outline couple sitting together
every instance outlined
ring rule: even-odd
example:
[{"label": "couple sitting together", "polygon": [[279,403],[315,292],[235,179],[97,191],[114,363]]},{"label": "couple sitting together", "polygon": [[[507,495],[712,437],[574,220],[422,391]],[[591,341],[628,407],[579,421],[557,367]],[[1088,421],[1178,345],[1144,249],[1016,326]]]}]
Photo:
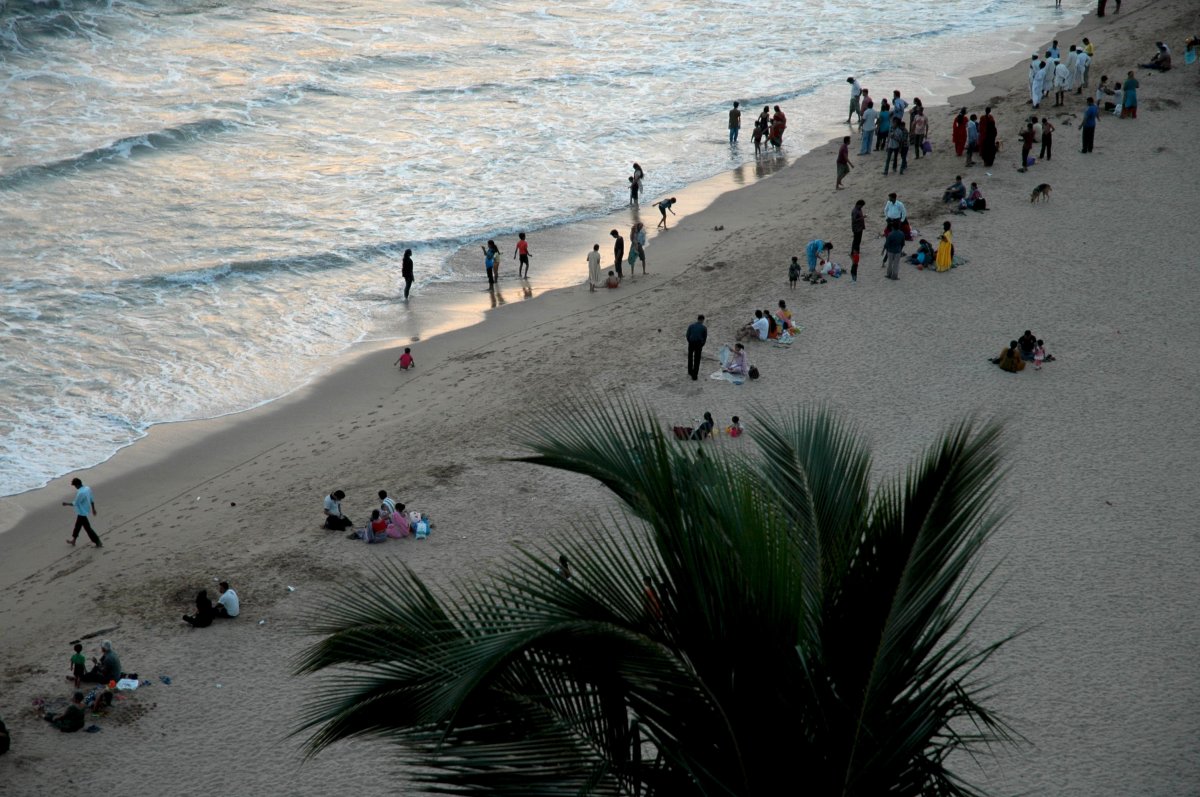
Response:
[{"label": "couple sitting together", "polygon": [[945,189],[943,196],[943,203],[957,202],[960,210],[968,210],[983,211],[987,209],[987,203],[976,183],[972,181],[969,193],[962,181],[961,176],[956,176],[956,182]]},{"label": "couple sitting together", "polygon": [[755,310],[755,319],[739,329],[736,334],[737,340],[757,339],[761,341],[772,340],[790,340],[791,334],[795,331],[791,311],[787,309],[785,300],[780,300],[778,304],[779,308],[777,312],[773,314],[768,310]]},{"label": "couple sitting together", "polygon": [[195,628],[210,627],[214,619],[222,618],[229,619],[237,617],[240,612],[240,603],[237,594],[226,581],[219,582],[220,593],[216,605],[209,599],[206,589],[198,592],[195,601],[196,613],[192,615],[183,615],[182,620]]}]

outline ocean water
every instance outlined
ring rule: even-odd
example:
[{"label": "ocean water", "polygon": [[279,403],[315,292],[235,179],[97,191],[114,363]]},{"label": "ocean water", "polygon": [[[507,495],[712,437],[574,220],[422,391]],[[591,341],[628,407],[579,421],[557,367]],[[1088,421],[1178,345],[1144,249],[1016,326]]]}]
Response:
[{"label": "ocean water", "polygon": [[725,114],[732,99],[742,100],[748,123],[763,104],[781,104],[789,114],[788,154],[824,140],[845,112],[847,74],[857,74],[877,98],[896,86],[932,102],[976,71],[982,55],[1021,57],[1021,36],[1068,18],[1047,2],[1031,7],[1027,0],[906,0],[903,13],[881,18],[878,3],[859,0],[533,2],[529,0],[248,0],[0,1],[0,469],[0,496],[32,489],[63,473],[102,461],[161,422],[217,416],[269,401],[302,384],[322,361],[361,339],[405,334],[397,308],[401,252],[414,249],[419,291],[478,291],[482,269],[456,266],[450,255],[466,243],[603,215],[625,203],[628,168],[635,159],[646,168],[648,200],[753,158],[747,128],[736,151],[726,143]]}]

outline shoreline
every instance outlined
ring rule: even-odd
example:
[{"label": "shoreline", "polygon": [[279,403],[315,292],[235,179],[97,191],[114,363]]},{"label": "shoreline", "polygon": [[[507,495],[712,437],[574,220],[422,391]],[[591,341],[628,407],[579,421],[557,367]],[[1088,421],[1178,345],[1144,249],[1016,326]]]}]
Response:
[{"label": "shoreline", "polygon": [[[949,96],[945,110],[995,104],[1005,146],[987,180],[944,153],[950,132],[933,110],[935,155],[899,177],[882,178],[878,155],[857,158],[845,191],[833,192],[833,141],[818,146],[767,180],[721,194],[650,244],[651,275],[612,292],[565,287],[488,311],[484,322],[421,340],[414,373],[391,369],[397,337],[363,342],[320,378],[274,402],[224,418],[163,425],[83,476],[96,490],[103,551],[63,546],[70,524],[66,478],[2,503],[5,520],[26,509],[18,527],[0,535],[0,627],[5,627],[10,688],[0,703],[25,765],[13,770],[13,788],[64,792],[68,776],[50,768],[63,743],[19,708],[57,684],[63,639],[110,627],[127,666],[175,677],[175,687],[153,686],[157,709],[71,748],[102,788],[138,796],[168,771],[236,793],[282,784],[295,794],[321,794],[346,785],[381,794],[406,786],[403,770],[377,766],[377,745],[353,742],[299,767],[295,743],[278,744],[279,729],[311,695],[312,680],[283,677],[305,639],[300,634],[325,588],[381,559],[403,563],[435,588],[487,567],[490,561],[615,507],[593,482],[509,461],[521,449],[511,423],[572,390],[645,402],[668,424],[710,409],[720,422],[739,412],[753,426],[753,408],[823,401],[841,409],[875,443],[880,471],[909,459],[930,435],[964,414],[1010,415],[1011,475],[999,498],[1011,516],[986,553],[1005,587],[979,626],[982,637],[1040,623],[998,657],[994,672],[1009,679],[998,703],[1034,744],[985,765],[991,790],[1081,795],[1104,791],[1174,794],[1196,768],[1183,755],[1199,728],[1185,697],[1194,694],[1187,641],[1200,637],[1191,518],[1198,510],[1187,472],[1170,464],[1200,443],[1192,416],[1197,337],[1189,297],[1200,281],[1187,266],[1192,192],[1172,208],[1131,208],[1127,195],[1172,180],[1192,157],[1175,143],[1191,118],[1163,98],[1195,99],[1194,73],[1183,69],[1142,78],[1144,119],[1130,123],[1104,118],[1095,157],[1075,155],[1077,106],[1043,111],[1060,125],[1058,157],[1026,176],[1016,172],[1013,139],[1022,114],[1025,63],[975,77],[969,93]],[[966,265],[941,275],[906,267],[898,283],[883,282],[869,242],[856,287],[843,280],[790,292],[782,275],[787,258],[813,237],[832,239],[840,261],[849,242],[848,206],[861,195],[874,221],[888,190],[899,190],[921,229],[951,218]],[[806,329],[791,349],[753,347],[764,379],[742,387],[684,376],[683,328],[701,311],[711,319],[705,366],[750,308],[771,306],[782,295]],[[380,486],[435,518],[431,540],[365,548],[317,530],[321,494],[346,488],[348,515],[360,521]],[[1153,0],[1114,19],[1085,18],[1056,37],[1092,36],[1107,74],[1121,74],[1152,38],[1195,14],[1182,0]],[[238,588],[248,621],[196,633],[179,627],[178,609],[219,576]],[[985,360],[1026,325],[1045,335],[1059,361],[1041,373],[1003,374]],[[1113,290],[1114,280],[1129,274],[1128,256],[1096,236],[1093,218],[1123,219],[1145,234],[1145,265],[1133,290]],[[958,171],[982,182],[992,211],[948,217],[939,193]],[[191,727],[231,729],[203,762],[193,755],[199,737],[178,727],[183,716]],[[1030,184],[1054,183],[1052,202],[1029,204]],[[129,769],[102,766],[117,750],[126,752]]]},{"label": "shoreline", "polygon": [[[355,360],[382,345],[405,346],[405,341],[420,342],[487,321],[489,310],[577,286],[587,270],[574,261],[582,263],[589,238],[602,231],[601,252],[608,258],[612,241],[606,231],[613,226],[625,235],[638,212],[623,207],[598,217],[550,224],[531,233],[536,278],[528,284],[511,278],[516,266],[506,249],[502,254],[504,286],[492,296],[482,284],[482,266],[478,291],[430,282],[414,294],[414,305],[398,300],[399,319],[391,326],[377,318],[369,331],[337,353],[314,360],[306,379],[287,391],[244,408],[204,417],[152,422],[142,436],[122,445],[101,461],[60,474],[43,485],[0,497],[0,536],[15,526],[30,510],[30,495],[51,488],[72,474],[92,474],[135,446],[156,447],[149,440],[156,430],[205,422],[224,423],[289,399],[298,392],[318,388],[322,380],[336,379],[345,359]],[[801,138],[793,150],[745,161],[709,177],[646,197],[641,214],[650,234],[649,247],[658,237],[652,199],[672,193],[680,197],[679,216],[669,217],[672,226],[704,210],[723,194],[739,191],[794,166],[799,159],[836,143],[837,137],[823,138],[818,133],[812,142]],[[951,94],[943,100],[924,103],[932,112],[973,91],[977,79],[1008,68],[1009,54],[1000,52],[977,64],[980,73],[953,75],[944,73],[921,81],[927,89],[936,84],[947,87],[966,82],[972,87],[965,94]],[[989,36],[1005,50],[1019,46],[1019,42],[1057,28],[1049,23],[1044,27],[1007,27]],[[449,259],[454,263],[476,263],[476,247],[488,239],[482,237],[455,250]],[[819,87],[809,100],[815,103],[832,91],[841,97],[844,86]],[[845,125],[827,123],[819,126],[832,131],[841,130]],[[159,455],[134,456],[134,462],[152,461]],[[748,135],[739,144],[747,150],[752,150]],[[157,436],[171,434],[162,430]]]}]

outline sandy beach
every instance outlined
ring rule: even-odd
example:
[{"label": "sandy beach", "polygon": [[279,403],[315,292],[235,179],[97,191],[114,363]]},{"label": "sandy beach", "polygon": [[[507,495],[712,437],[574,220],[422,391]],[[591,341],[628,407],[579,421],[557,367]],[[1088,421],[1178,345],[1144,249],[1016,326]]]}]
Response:
[{"label": "sandy beach", "polygon": [[[1088,36],[1098,49],[1090,78],[1125,76],[1167,39],[1177,68],[1162,75],[1139,69],[1139,119],[1100,118],[1094,154],[1078,153],[1084,95],[1039,110],[1057,126],[1054,159],[1017,172],[1019,122],[1029,115],[1025,62],[974,80],[975,90],[928,110],[934,152],[899,175],[882,175],[882,153],[857,156],[844,191],[834,191],[836,141],[672,224],[648,246],[649,271],[611,291],[587,292],[583,245],[579,247],[579,284],[494,308],[484,322],[414,343],[398,340],[362,345],[341,366],[283,400],[223,419],[158,427],[147,438],[80,477],[95,490],[103,549],[63,544],[72,524],[70,477],[2,502],[5,530],[0,536],[0,713],[13,735],[13,749],[0,759],[0,793],[18,795],[105,793],[128,795],[394,793],[406,785],[397,752],[380,740],[353,741],[303,762],[302,739],[288,736],[318,682],[291,676],[305,620],[330,585],[363,573],[376,560],[401,560],[433,584],[477,572],[512,549],[615,505],[595,483],[506,461],[522,451],[514,427],[568,393],[585,390],[599,402],[627,396],[649,404],[666,424],[689,423],[709,410],[722,425],[739,414],[752,432],[755,409],[826,401],[862,427],[873,441],[880,472],[890,472],[948,424],[971,412],[1009,422],[1010,472],[1001,501],[1010,516],[987,553],[1000,590],[979,627],[983,637],[1026,631],[994,660],[992,672],[1004,680],[995,704],[1030,742],[985,762],[981,780],[996,792],[1068,795],[1200,795],[1199,549],[1194,528],[1200,331],[1193,306],[1200,282],[1190,257],[1200,244],[1193,217],[1200,206],[1189,139],[1200,94],[1197,66],[1183,66],[1183,41],[1198,21],[1188,0],[1129,1],[1120,12],[1056,34],[1063,47]],[[84,638],[87,653],[111,638],[127,670],[147,680],[89,734],[60,735],[33,713],[35,699],[65,700],[71,640]],[[698,312],[709,317],[703,376],[717,369],[716,352],[751,315],[783,298],[805,330],[791,348],[750,346],[763,379],[743,385],[687,378],[684,330]],[[921,235],[932,240],[950,219],[962,265],[942,275],[904,265],[897,283],[884,280],[877,253],[888,192],[898,192]],[[320,529],[322,496],[340,487],[348,516],[365,521],[381,488],[436,521],[431,539],[367,547]],[[861,197],[869,219],[859,277],[788,290],[787,263],[812,237],[834,242],[834,260],[849,265],[850,208]],[[1004,146],[993,167],[964,167],[950,144],[950,118],[960,105],[978,114],[992,104]],[[199,588],[214,593],[217,579],[228,579],[241,596],[242,617],[201,631],[179,620]],[[1039,371],[1006,374],[987,361],[1029,328],[1058,359]],[[958,175],[979,182],[991,210],[951,216],[940,193]],[[418,368],[402,373],[391,366],[406,343],[414,348]],[[1030,191],[1041,182],[1053,187],[1049,202],[1031,204]],[[789,113],[840,115],[845,108],[800,108]],[[612,247],[606,225],[594,232],[605,254]]]}]

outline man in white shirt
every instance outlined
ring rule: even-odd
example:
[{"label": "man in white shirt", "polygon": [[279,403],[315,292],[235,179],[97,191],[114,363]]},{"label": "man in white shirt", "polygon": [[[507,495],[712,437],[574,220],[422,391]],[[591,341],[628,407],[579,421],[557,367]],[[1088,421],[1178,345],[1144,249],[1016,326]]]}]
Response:
[{"label": "man in white shirt", "polygon": [[324,528],[331,530],[343,530],[353,525],[352,521],[343,515],[339,502],[345,498],[345,493],[340,490],[336,490],[325,497],[323,504],[323,510],[326,517]]},{"label": "man in white shirt", "polygon": [[885,220],[889,222],[896,222],[901,224],[907,220],[906,208],[898,199],[896,193],[889,193],[889,201],[885,204],[884,213]]},{"label": "man in white shirt", "polygon": [[854,115],[858,114],[860,123],[862,119],[862,113],[859,102],[862,89],[860,84],[855,77],[851,76],[846,79],[851,87],[849,112],[846,123],[851,124],[851,120]]},{"label": "man in white shirt", "polygon": [[1079,50],[1076,57],[1072,81],[1076,88],[1076,94],[1082,94],[1083,88],[1087,87],[1087,75],[1091,57],[1083,50]]},{"label": "man in white shirt", "polygon": [[769,323],[761,310],[755,310],[755,320],[738,330],[737,336],[738,340],[753,338],[763,341],[767,340],[769,331]]},{"label": "man in white shirt", "polygon": [[219,583],[220,593],[217,604],[214,608],[215,616],[219,618],[234,618],[238,616],[240,612],[240,606],[238,597],[236,593],[225,580]]}]

